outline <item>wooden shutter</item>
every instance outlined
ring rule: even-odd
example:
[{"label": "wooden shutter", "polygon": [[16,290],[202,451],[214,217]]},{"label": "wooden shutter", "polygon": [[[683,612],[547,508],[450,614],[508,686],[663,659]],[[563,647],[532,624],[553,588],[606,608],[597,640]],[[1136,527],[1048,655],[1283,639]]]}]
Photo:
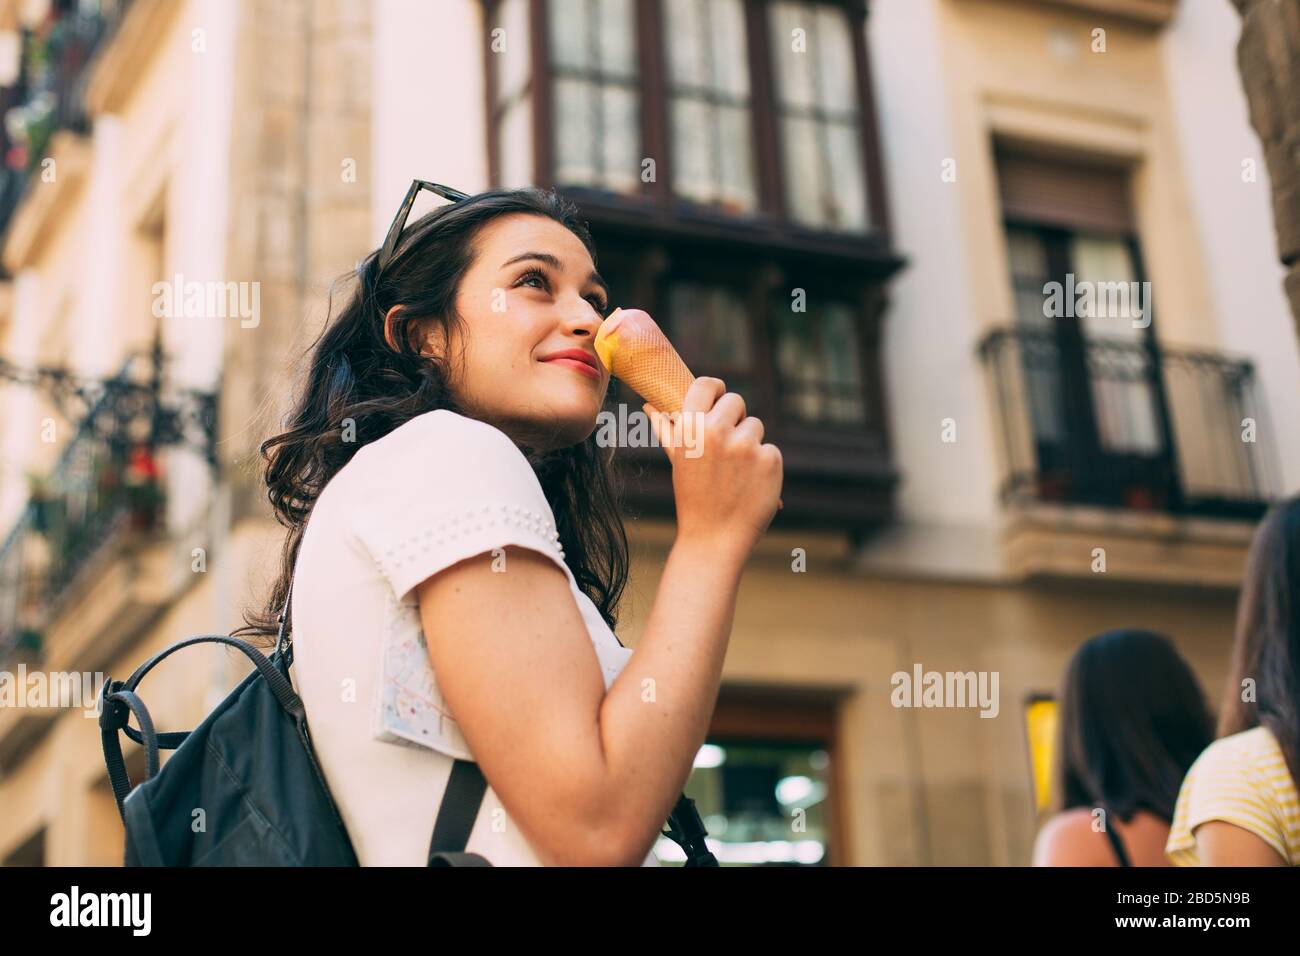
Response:
[{"label": "wooden shutter", "polygon": [[997,161],[1003,210],[1005,218],[1078,230],[1130,233],[1135,231],[1131,209],[1128,170],[1046,158],[1018,153],[999,151]]}]

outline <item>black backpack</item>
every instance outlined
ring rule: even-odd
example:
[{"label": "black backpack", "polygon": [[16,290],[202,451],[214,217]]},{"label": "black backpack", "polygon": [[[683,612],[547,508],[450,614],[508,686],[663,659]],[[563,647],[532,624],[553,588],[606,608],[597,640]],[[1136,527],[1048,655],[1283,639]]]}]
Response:
[{"label": "black backpack", "polygon": [[[173,644],[144,663],[124,682],[106,679],[100,699],[100,727],[108,774],[126,831],[125,866],[358,866],[355,852],[313,752],[304,705],[288,678],[293,655],[286,628],[287,601],[275,651],[269,659],[250,643],[224,634],[195,637]],[[145,705],[135,691],[151,668],[179,649],[199,643],[219,643],[238,648],[256,667],[192,732],[157,733]],[[488,785],[475,762],[456,759],[434,826],[428,856],[428,866],[491,866],[484,857],[464,850]],[[688,866],[718,866],[704,842],[706,832],[692,801],[683,793],[663,834],[684,847]],[[119,730],[146,749],[146,780],[132,788],[123,759]],[[164,766],[159,768],[159,750],[176,751]],[[128,725],[134,713],[139,731]]]}]

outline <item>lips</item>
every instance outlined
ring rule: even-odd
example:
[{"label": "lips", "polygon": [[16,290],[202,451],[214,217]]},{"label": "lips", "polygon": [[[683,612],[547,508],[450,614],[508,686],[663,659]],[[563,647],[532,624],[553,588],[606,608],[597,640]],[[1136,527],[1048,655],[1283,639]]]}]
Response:
[{"label": "lips", "polygon": [[595,356],[585,350],[577,348],[571,348],[556,352],[544,357],[540,361],[570,366],[582,373],[596,379],[600,378],[601,372]]}]

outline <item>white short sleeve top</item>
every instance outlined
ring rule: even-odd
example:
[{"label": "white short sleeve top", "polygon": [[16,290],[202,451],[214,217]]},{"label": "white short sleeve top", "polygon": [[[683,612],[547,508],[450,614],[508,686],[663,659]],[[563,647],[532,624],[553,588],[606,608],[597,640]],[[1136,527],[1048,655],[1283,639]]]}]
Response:
[{"label": "white short sleeve top", "polygon": [[[496,427],[444,409],[420,415],[364,447],[329,481],[315,504],[299,550],[292,599],[294,663],[290,676],[303,700],[320,764],[362,865],[424,865],[436,815],[455,758],[474,758],[443,698],[429,658],[413,588],[438,571],[472,556],[517,544],[548,556],[565,572],[608,688],[633,652],[622,646],[565,563],[553,512],[528,461],[511,439]],[[540,865],[540,861],[497,798],[489,785],[466,847],[497,865]],[[652,851],[643,864],[659,865]]]}]

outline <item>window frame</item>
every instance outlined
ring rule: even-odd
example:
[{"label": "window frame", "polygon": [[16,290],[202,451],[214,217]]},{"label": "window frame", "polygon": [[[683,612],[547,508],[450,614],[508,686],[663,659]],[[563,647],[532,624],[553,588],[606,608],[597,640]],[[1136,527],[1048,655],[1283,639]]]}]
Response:
[{"label": "window frame", "polygon": [[[768,9],[777,0],[741,0],[746,27],[746,48],[749,62],[751,157],[756,199],[753,211],[736,213],[688,199],[673,190],[673,147],[669,117],[668,72],[663,30],[664,0],[632,0],[638,64],[640,155],[656,159],[655,181],[641,183],[635,194],[612,193],[596,187],[565,186],[566,192],[580,190],[601,205],[631,206],[658,219],[686,225],[707,223],[763,232],[776,241],[782,236],[819,236],[842,248],[872,251],[887,247],[890,230],[869,55],[865,40],[867,0],[806,0],[813,3],[842,8],[848,17],[858,111],[858,131],[867,222],[866,231],[843,231],[805,225],[792,218],[789,212],[775,91],[776,75],[772,54]],[[529,69],[533,128],[533,181],[542,188],[555,187],[554,70],[549,49],[548,0],[528,0],[530,57]],[[484,26],[486,143],[489,177],[493,185],[501,182],[500,138],[496,99],[496,70],[490,49],[491,31],[503,0],[481,0]]]}]

